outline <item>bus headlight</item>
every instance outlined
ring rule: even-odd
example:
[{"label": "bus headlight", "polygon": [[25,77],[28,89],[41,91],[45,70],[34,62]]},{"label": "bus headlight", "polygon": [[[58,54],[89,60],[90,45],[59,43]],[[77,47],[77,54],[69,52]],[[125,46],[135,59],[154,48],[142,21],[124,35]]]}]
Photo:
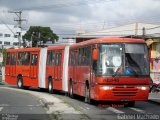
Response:
[{"label": "bus headlight", "polygon": [[113,88],[113,86],[102,86],[101,89],[104,90],[112,90]]},{"label": "bus headlight", "polygon": [[150,88],[147,86],[138,86],[137,88],[141,90],[148,90]]}]

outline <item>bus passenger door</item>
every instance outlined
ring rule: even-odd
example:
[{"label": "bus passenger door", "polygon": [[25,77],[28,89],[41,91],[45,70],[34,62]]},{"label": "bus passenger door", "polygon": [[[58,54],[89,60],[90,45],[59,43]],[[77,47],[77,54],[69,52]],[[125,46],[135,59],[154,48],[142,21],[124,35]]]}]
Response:
[{"label": "bus passenger door", "polygon": [[11,54],[9,53],[7,53],[6,61],[5,68],[5,75],[10,76],[11,67],[10,66],[10,60],[11,62],[10,58],[11,60]]},{"label": "bus passenger door", "polygon": [[62,66],[63,68],[62,63],[62,51],[56,51],[55,54],[56,59],[55,64],[55,76],[54,80],[55,80],[53,84],[53,88],[54,88],[58,90],[62,90],[62,73],[63,75]]},{"label": "bus passenger door", "polygon": [[16,54],[15,53],[11,53],[10,66],[10,75],[11,77],[15,77],[16,75]]},{"label": "bus passenger door", "polygon": [[[94,51],[95,47],[93,46],[91,47],[91,51],[90,66],[90,85],[92,86],[96,86],[95,82],[96,83],[97,83],[96,78],[97,64],[97,60],[95,58],[99,59],[96,57],[98,57],[97,54],[98,56],[97,52],[99,51],[95,50]],[[94,89],[90,89],[90,97],[94,99],[95,98],[97,93],[96,92]]]},{"label": "bus passenger door", "polygon": [[33,79],[37,79],[38,77],[38,53],[31,53],[31,60],[30,73],[30,78]]},{"label": "bus passenger door", "polygon": [[78,63],[78,59],[79,61],[78,56],[78,51],[76,50],[74,51],[73,52],[73,56],[72,57],[74,58],[72,58],[74,62],[72,74],[73,76],[73,82],[72,80],[73,84],[72,82],[74,91],[76,94],[78,92],[78,88],[77,84],[78,80],[77,82],[78,76],[77,78],[78,74],[82,74],[80,73],[78,73],[77,69]]}]

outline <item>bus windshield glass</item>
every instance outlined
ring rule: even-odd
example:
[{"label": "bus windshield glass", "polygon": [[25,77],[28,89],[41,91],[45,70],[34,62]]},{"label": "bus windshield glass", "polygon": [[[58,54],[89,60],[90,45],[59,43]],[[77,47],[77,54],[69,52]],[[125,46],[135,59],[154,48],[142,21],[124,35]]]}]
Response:
[{"label": "bus windshield glass", "polygon": [[138,76],[149,75],[149,65],[147,48],[145,44],[139,44],[121,43],[117,44],[115,43],[112,43],[108,44],[101,44],[99,50],[99,56],[97,73],[98,75],[111,76],[134,76],[134,77]]},{"label": "bus windshield glass", "polygon": [[128,75],[136,76],[145,75],[149,75],[149,65],[147,46],[144,44],[125,44],[125,74]]}]

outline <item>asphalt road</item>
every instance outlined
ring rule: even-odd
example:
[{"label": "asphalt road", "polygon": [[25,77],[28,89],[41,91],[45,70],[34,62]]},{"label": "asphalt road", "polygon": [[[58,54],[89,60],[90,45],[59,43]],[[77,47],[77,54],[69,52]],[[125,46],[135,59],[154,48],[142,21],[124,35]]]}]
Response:
[{"label": "asphalt road", "polygon": [[[127,107],[120,103],[98,103],[90,104],[84,103],[83,98],[81,97],[77,97],[74,99],[72,99],[68,97],[63,94],[58,93],[52,95],[62,100],[66,103],[87,116],[86,118],[90,120],[124,120],[124,119],[128,120],[132,119],[137,120],[141,119],[142,120],[160,120],[160,104],[155,103],[146,101],[147,102],[141,102],[143,101],[136,102],[136,103],[134,107]],[[40,117],[36,120],[42,119],[46,120],[48,116],[45,114],[45,110],[41,104],[35,96],[34,98],[31,94],[21,93],[21,94],[17,92],[7,91],[0,88],[0,114],[5,113],[7,113],[12,114],[10,113],[17,114],[21,113],[24,114],[32,114],[37,115],[35,114],[39,115],[33,117]],[[30,89],[30,91],[43,92],[36,89]],[[63,114],[63,116],[71,116],[72,114],[70,113],[68,114]],[[42,93],[48,94],[50,94],[46,92]],[[75,119],[73,120],[76,120],[76,116],[75,114]],[[8,87],[12,87],[10,86],[5,86]]]},{"label": "asphalt road", "polygon": [[98,119],[105,120],[118,120],[122,119],[122,120],[126,119],[126,120],[130,119],[134,119],[139,120],[139,119],[146,120],[160,120],[160,104],[147,101],[146,102],[142,101],[137,101],[134,107],[128,107],[122,103],[96,103],[90,104],[84,103],[83,98],[79,97],[76,97],[76,99],[72,99],[68,97],[61,95],[56,94],[55,96],[61,99],[62,99],[69,104],[73,106],[80,111],[88,116],[89,119],[100,120]]},{"label": "asphalt road", "polygon": [[0,120],[7,120],[8,117],[8,120],[12,119],[19,120],[48,120],[50,115],[46,114],[46,111],[43,106],[37,98],[29,94],[20,92],[15,92],[17,91],[12,92],[12,90],[8,90],[4,89],[1,88],[2,85],[0,85]]}]

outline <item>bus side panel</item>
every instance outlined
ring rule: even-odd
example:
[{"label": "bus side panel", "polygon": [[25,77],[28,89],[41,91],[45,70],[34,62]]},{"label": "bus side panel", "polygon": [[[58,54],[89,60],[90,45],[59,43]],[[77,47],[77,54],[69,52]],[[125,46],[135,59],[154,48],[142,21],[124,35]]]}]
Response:
[{"label": "bus side panel", "polygon": [[7,59],[6,57],[7,61],[5,62],[8,62],[6,66],[5,64],[5,82],[9,84],[16,85],[17,84],[16,80],[17,82],[16,71],[16,52],[15,51],[13,52],[8,52],[7,55]]},{"label": "bus side panel", "polygon": [[8,75],[5,75],[5,83],[12,85],[16,85],[17,84],[17,80],[15,78]]},{"label": "bus side panel", "polygon": [[6,76],[10,75],[10,67],[11,66],[7,65],[5,67],[5,75],[8,75]]},{"label": "bus side panel", "polygon": [[39,63],[40,59],[39,61],[40,56],[40,52],[37,51],[31,52],[31,57],[30,70],[30,74],[29,79],[26,80],[30,80],[32,84],[29,86],[38,87],[39,87],[39,81],[38,76],[39,78],[38,74],[39,70]]},{"label": "bus side panel", "polygon": [[46,88],[48,88],[48,82],[50,75],[52,77],[52,81],[55,76],[54,75],[55,70],[55,66],[48,66],[47,64],[46,69],[46,81],[45,85],[46,83]]},{"label": "bus side panel", "polygon": [[94,72],[92,68],[91,70],[91,74],[89,75],[91,75],[90,86],[90,95],[91,99],[96,99],[97,98],[98,90],[96,88],[97,84],[95,83],[98,83],[96,79],[95,70]]},{"label": "bus side panel", "polygon": [[[30,78],[30,66],[17,66],[16,72],[18,77],[18,75],[22,75],[23,81],[23,85],[26,86],[32,86],[33,85],[32,80],[31,82],[29,76]],[[17,77],[16,76],[16,78],[17,78]]]},{"label": "bus side panel", "polygon": [[[62,90],[62,81],[63,67],[63,62],[64,54],[64,50],[60,50],[60,52],[59,50],[55,51],[56,57],[56,61],[60,61],[56,63],[60,63],[57,65],[55,65],[55,76],[53,84],[53,88],[57,90]],[[61,53],[61,57],[59,56]]]},{"label": "bus side panel", "polygon": [[[69,66],[68,66],[68,92],[70,88],[70,85],[71,83],[70,83],[70,79],[72,81],[74,80],[74,76],[75,74],[74,73],[75,71],[74,71],[75,67],[73,65],[74,64],[74,59],[76,59],[73,57],[73,51],[72,50],[69,51]],[[76,57],[76,56],[75,56]],[[73,92],[74,92],[74,91]]]},{"label": "bus side panel", "polygon": [[90,84],[90,66],[79,66],[79,70],[82,71],[79,73],[82,73],[78,75],[79,79],[78,77],[78,87],[77,85],[78,90],[77,91],[78,95],[85,96],[85,90],[86,82],[87,80]]},{"label": "bus side panel", "polygon": [[11,66],[7,65],[5,67],[5,82],[9,84],[11,84],[10,69],[10,67]]},{"label": "bus side panel", "polygon": [[78,84],[79,79],[79,75],[82,75],[81,70],[79,66],[73,66],[73,80],[72,84],[73,86],[73,90],[75,94],[79,95],[78,91],[79,87],[78,89],[79,84],[78,86],[79,82]]},{"label": "bus side panel", "polygon": [[[68,84],[70,87],[70,80],[73,80],[73,69],[74,67],[70,65],[68,67]],[[69,89],[69,88],[68,87],[68,89]]]}]

